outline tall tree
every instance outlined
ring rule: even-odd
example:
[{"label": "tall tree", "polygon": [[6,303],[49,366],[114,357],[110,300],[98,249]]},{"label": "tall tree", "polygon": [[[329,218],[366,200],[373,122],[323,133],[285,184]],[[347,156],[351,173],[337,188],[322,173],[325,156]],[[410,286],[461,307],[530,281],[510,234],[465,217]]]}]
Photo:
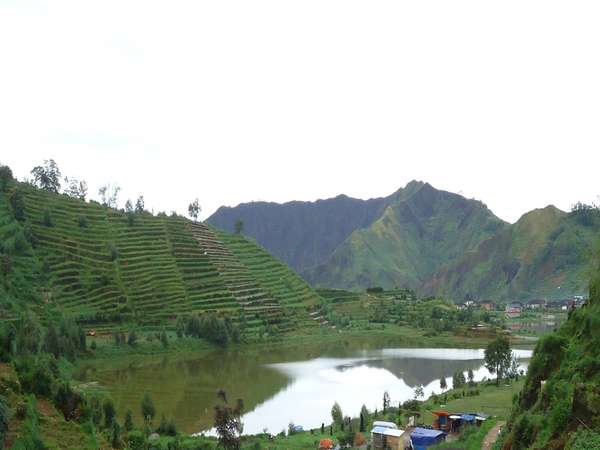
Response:
[{"label": "tall tree", "polygon": [[388,392],[386,390],[383,395],[383,413],[385,413],[390,404],[390,397]]},{"label": "tall tree", "polygon": [[11,170],[9,166],[0,165],[0,192],[7,192],[8,190],[9,185],[13,182],[13,175]]},{"label": "tall tree", "polygon": [[145,201],[143,195],[140,195],[136,201],[135,210],[136,213],[140,214],[145,212]]},{"label": "tall tree", "polygon": [[489,343],[485,351],[485,366],[491,374],[496,374],[496,384],[499,385],[501,379],[508,371],[511,365],[512,352],[510,348],[510,344],[507,338],[500,336],[493,341]]},{"label": "tall tree", "polygon": [[141,403],[141,413],[143,418],[146,423],[151,423],[156,413],[156,410],[153,402],[149,394],[146,392]]},{"label": "tall tree", "polygon": [[117,185],[114,186],[110,184],[101,187],[98,192],[101,198],[102,204],[110,208],[116,208],[117,206],[118,196],[121,188]]},{"label": "tall tree", "polygon": [[103,401],[103,408],[105,423],[105,428],[110,428],[115,421],[116,417],[116,412],[113,401],[109,397]]},{"label": "tall tree", "polygon": [[64,193],[73,198],[77,198],[81,200],[85,200],[87,195],[88,188],[87,187],[87,183],[84,181],[78,181],[77,179],[65,177],[64,179],[66,187],[65,186]]},{"label": "tall tree", "polygon": [[441,377],[440,380],[440,387],[442,391],[447,389],[447,384],[446,379],[445,377]]},{"label": "tall tree", "polygon": [[201,207],[200,207],[198,198],[196,198],[193,202],[189,204],[188,209],[188,215],[194,219],[194,221],[197,221],[199,214],[201,211]]},{"label": "tall tree", "polygon": [[241,421],[241,416],[243,412],[244,405],[242,400],[238,399],[234,407],[227,404],[227,396],[224,390],[217,391],[217,403],[215,406],[215,416],[214,423],[219,443],[225,450],[239,450],[241,447],[240,437],[243,431],[243,425]]},{"label": "tall tree", "polygon": [[242,220],[238,218],[235,222],[234,226],[235,234],[239,234],[238,235],[243,233],[244,224]]},{"label": "tall tree", "polygon": [[414,399],[417,400],[424,397],[424,390],[423,386],[419,385],[415,387],[413,395]]},{"label": "tall tree", "polygon": [[340,406],[337,402],[335,402],[332,408],[331,413],[332,420],[334,424],[342,424],[343,422],[343,415],[342,410]]},{"label": "tall tree", "polygon": [[35,184],[42,189],[53,192],[58,193],[60,189],[61,185],[60,181],[61,177],[61,172],[53,158],[49,160],[45,160],[43,166],[37,166],[32,169],[31,173],[33,176]]},{"label": "tall tree", "polygon": [[125,415],[124,424],[124,430],[127,432],[131,431],[133,428],[133,421],[132,414],[131,410],[127,410]]}]

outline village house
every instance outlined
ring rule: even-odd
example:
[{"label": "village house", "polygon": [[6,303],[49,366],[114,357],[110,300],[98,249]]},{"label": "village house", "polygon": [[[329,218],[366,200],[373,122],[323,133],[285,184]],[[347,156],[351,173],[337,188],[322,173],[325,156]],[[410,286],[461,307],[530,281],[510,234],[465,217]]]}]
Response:
[{"label": "village house", "polygon": [[511,302],[506,306],[505,311],[506,317],[511,318],[516,318],[520,317],[521,314],[523,309],[523,305],[519,302]]},{"label": "village house", "polygon": [[404,431],[399,429],[393,422],[375,421],[373,424],[373,429],[371,430],[372,440],[372,450],[404,450],[404,445],[402,437]]},{"label": "village house", "polygon": [[545,309],[547,304],[546,300],[532,300],[527,303],[527,308],[533,310]]},{"label": "village house", "polygon": [[484,301],[479,304],[480,307],[486,311],[492,311],[495,309],[495,305],[494,302],[488,301]]}]

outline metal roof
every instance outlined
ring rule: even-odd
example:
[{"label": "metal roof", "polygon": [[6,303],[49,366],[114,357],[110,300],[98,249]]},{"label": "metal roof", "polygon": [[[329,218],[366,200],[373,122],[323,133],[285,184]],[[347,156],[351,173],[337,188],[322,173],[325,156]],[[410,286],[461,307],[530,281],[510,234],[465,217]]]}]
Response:
[{"label": "metal roof", "polygon": [[398,427],[395,423],[386,421],[374,421],[373,426],[376,427],[383,427],[387,428],[398,429]]},{"label": "metal roof", "polygon": [[388,436],[399,437],[404,433],[404,431],[399,429],[395,429],[379,426],[375,426],[371,431],[372,434],[380,434]]}]

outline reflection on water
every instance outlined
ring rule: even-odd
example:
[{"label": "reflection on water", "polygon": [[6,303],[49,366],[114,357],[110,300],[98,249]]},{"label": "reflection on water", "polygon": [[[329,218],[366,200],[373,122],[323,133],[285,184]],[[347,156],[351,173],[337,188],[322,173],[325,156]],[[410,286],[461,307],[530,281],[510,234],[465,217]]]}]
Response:
[{"label": "reflection on water", "polygon": [[[83,381],[97,381],[110,391],[121,417],[129,408],[140,421],[139,404],[145,392],[149,392],[155,402],[159,416],[174,417],[179,427],[188,433],[210,429],[216,390],[222,388],[226,390],[230,399],[243,398],[247,412],[243,419],[245,433],[259,433],[265,428],[274,433],[284,430],[290,422],[309,428],[315,428],[330,421],[331,407],[336,400],[346,415],[357,415],[364,403],[371,409],[380,408],[383,392],[388,391],[394,404],[412,397],[415,385],[423,385],[426,395],[440,391],[439,379],[444,376],[450,386],[453,372],[472,369],[477,381],[491,376],[483,366],[484,350],[456,349],[416,349],[396,348],[355,350],[344,345],[338,347],[318,348],[282,348],[266,351],[217,351],[194,360],[172,361],[166,358],[152,364],[133,365],[117,368],[84,367],[77,377]],[[525,350],[514,351],[519,358],[529,358],[532,352]]]}]

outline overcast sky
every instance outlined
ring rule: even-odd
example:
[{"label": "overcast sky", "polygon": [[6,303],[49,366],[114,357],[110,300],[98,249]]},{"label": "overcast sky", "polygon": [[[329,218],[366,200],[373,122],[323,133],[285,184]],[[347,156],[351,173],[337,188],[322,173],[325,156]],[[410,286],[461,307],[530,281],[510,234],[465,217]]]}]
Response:
[{"label": "overcast sky", "polygon": [[600,1],[448,1],[256,0],[172,1],[0,1],[0,162],[11,166],[20,179],[44,159],[54,158],[65,174],[86,179],[94,194],[102,183],[113,182],[122,186],[121,204],[143,192],[150,208],[184,212],[192,198],[199,197],[205,218],[219,206],[254,200],[313,200],[343,193],[362,198],[388,195],[414,178],[484,201],[499,217],[513,222],[526,211],[552,203],[565,210],[575,201],[596,201],[600,188]]}]

